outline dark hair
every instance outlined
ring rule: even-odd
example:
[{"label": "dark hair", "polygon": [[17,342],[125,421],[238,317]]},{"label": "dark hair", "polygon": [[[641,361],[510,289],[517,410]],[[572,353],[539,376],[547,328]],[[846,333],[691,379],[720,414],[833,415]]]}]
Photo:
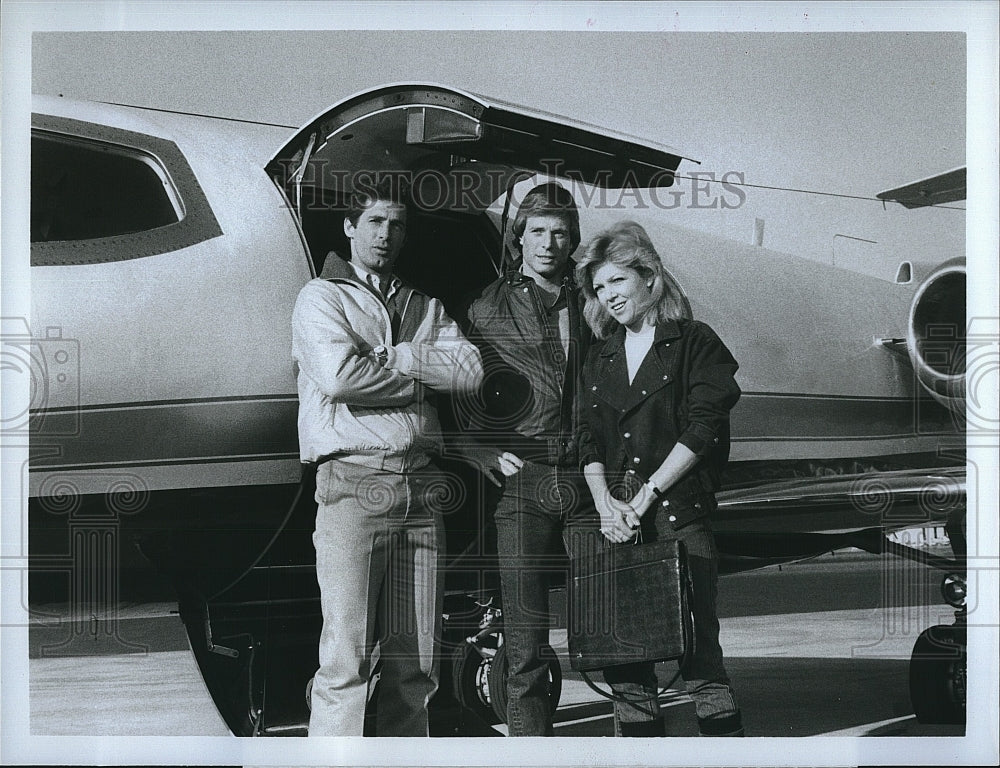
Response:
[{"label": "dark hair", "polygon": [[362,183],[351,193],[347,210],[344,216],[356,227],[358,219],[364,211],[379,201],[388,202],[403,206],[408,209],[411,204],[409,185],[403,177],[397,174],[380,174],[377,183],[373,186]]},{"label": "dark hair", "polygon": [[512,228],[515,237],[514,246],[520,251],[518,242],[524,233],[528,216],[558,216],[564,218],[569,226],[571,246],[570,253],[576,250],[581,240],[578,208],[572,195],[566,188],[554,182],[548,182],[537,186],[528,192],[518,209]]},{"label": "dark hair", "polygon": [[645,229],[634,221],[624,220],[599,233],[592,238],[576,268],[576,280],[585,297],[584,314],[586,321],[598,338],[607,338],[617,329],[618,324],[598,298],[593,286],[593,274],[604,264],[611,263],[634,270],[650,283],[651,301],[646,317],[660,324],[669,319],[691,318],[690,307],[679,286],[664,266]]}]

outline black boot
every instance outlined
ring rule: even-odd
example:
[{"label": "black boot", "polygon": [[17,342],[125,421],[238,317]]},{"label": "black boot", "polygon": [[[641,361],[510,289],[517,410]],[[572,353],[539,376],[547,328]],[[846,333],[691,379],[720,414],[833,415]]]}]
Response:
[{"label": "black boot", "polygon": [[636,722],[621,722],[619,725],[620,731],[620,735],[624,737],[661,737],[665,736],[665,725],[662,716],[653,720]]},{"label": "black boot", "polygon": [[745,735],[740,712],[736,712],[718,717],[698,718],[699,736],[718,737],[741,737]]}]

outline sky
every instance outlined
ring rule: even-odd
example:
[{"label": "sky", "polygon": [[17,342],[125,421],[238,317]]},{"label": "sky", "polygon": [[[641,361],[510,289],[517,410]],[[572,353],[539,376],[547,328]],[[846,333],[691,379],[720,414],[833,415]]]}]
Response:
[{"label": "sky", "polygon": [[581,31],[359,31],[311,32],[178,32],[35,33],[32,52],[34,92],[112,101],[298,125],[341,98],[368,87],[405,80],[439,82],[661,141],[695,158],[744,170],[758,183],[827,188],[857,195],[879,191],[886,185],[962,165],[965,161],[965,39],[961,33],[701,33]]},{"label": "sky", "polygon": [[[702,164],[684,164],[680,172],[740,173],[748,184],[748,204],[735,212],[682,210],[672,214],[678,223],[729,237],[750,239],[756,218],[765,221],[765,245],[830,262],[837,234],[878,242],[863,257],[884,263],[886,273],[914,252],[929,263],[962,253],[965,247],[965,214],[953,211],[907,212],[872,200],[881,191],[966,164],[967,35],[954,31],[835,31],[790,14],[792,31],[767,32],[764,15],[750,16],[751,29],[687,31],[684,12],[672,14],[662,5],[638,6],[629,17],[615,4],[591,4],[545,15],[528,9],[522,17],[491,16],[495,26],[523,26],[527,29],[198,30],[198,22],[187,19],[187,31],[34,32],[31,47],[31,89],[36,93],[147,106],[298,126],[344,97],[370,87],[400,81],[436,82],[666,143]],[[301,26],[385,25],[395,18],[379,3],[362,7],[368,13],[300,17]],[[411,20],[424,27],[449,23],[449,18],[432,12]],[[824,196],[778,193],[763,187],[823,192]],[[279,26],[273,17],[258,13],[258,24]],[[494,4],[495,10],[526,8],[523,4]],[[733,6],[734,16],[750,15],[746,7]],[[831,194],[869,198],[866,203]]]}]

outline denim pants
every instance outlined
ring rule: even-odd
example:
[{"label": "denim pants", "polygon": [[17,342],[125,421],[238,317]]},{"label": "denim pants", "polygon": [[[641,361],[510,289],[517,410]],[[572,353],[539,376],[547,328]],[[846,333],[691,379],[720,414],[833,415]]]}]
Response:
[{"label": "denim pants", "polygon": [[[710,722],[728,722],[728,718],[738,719],[738,708],[723,661],[723,653],[719,640],[720,627],[716,608],[718,569],[718,553],[708,519],[703,518],[675,531],[655,504],[642,519],[642,541],[649,542],[659,539],[677,539],[685,543],[692,586],[692,608],[695,638],[694,653],[680,669],[687,691],[694,703],[700,726]],[[626,700],[614,702],[615,734],[622,735],[622,723],[641,723],[659,718],[658,685],[654,663],[639,662],[604,668],[603,676],[614,692]],[[577,527],[569,532],[567,545],[574,557],[606,544],[603,536],[591,526],[585,529]],[[610,546],[633,546],[626,543]]]},{"label": "denim pants", "polygon": [[435,496],[446,492],[444,475],[432,467],[408,474],[381,472],[333,459],[318,467],[316,499],[319,504],[313,537],[323,619],[319,648],[320,669],[315,674],[311,698],[309,736],[362,736],[372,672],[372,656],[377,640],[380,671],[375,733],[380,736],[428,736],[427,704],[439,685],[434,645],[441,629],[444,539],[441,517],[434,509]]},{"label": "denim pants", "polygon": [[542,657],[542,648],[548,644],[551,621],[549,610],[549,589],[552,582],[564,583],[568,567],[563,536],[566,521],[593,507],[589,492],[578,470],[550,466],[525,460],[519,473],[507,478],[495,512],[500,568],[505,646],[509,664],[507,722],[510,736],[552,736],[552,716],[549,697],[549,658]]}]

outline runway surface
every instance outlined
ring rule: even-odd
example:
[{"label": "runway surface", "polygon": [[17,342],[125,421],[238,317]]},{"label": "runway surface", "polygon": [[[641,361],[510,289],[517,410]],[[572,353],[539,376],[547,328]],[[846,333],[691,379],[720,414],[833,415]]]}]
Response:
[{"label": "runway surface", "polygon": [[[748,736],[933,736],[962,735],[962,726],[922,726],[913,717],[907,688],[907,663],[918,633],[933,623],[951,623],[952,613],[937,596],[939,574],[909,563],[856,553],[840,553],[804,563],[721,578],[720,584],[721,637],[731,678],[742,704]],[[67,638],[59,606],[34,606],[29,658],[31,733],[35,735],[219,736],[229,734],[201,679],[173,604],[121,606],[118,616],[119,638],[103,645],[85,637]],[[559,737],[612,735],[611,704],[592,691],[568,666],[564,630],[552,630],[552,645],[560,652],[565,680],[554,729]],[[671,689],[663,698],[669,736],[697,736],[693,705],[683,692]],[[664,664],[659,672],[664,683],[672,677],[676,666]],[[132,644],[131,653],[121,653],[122,641]]]}]

